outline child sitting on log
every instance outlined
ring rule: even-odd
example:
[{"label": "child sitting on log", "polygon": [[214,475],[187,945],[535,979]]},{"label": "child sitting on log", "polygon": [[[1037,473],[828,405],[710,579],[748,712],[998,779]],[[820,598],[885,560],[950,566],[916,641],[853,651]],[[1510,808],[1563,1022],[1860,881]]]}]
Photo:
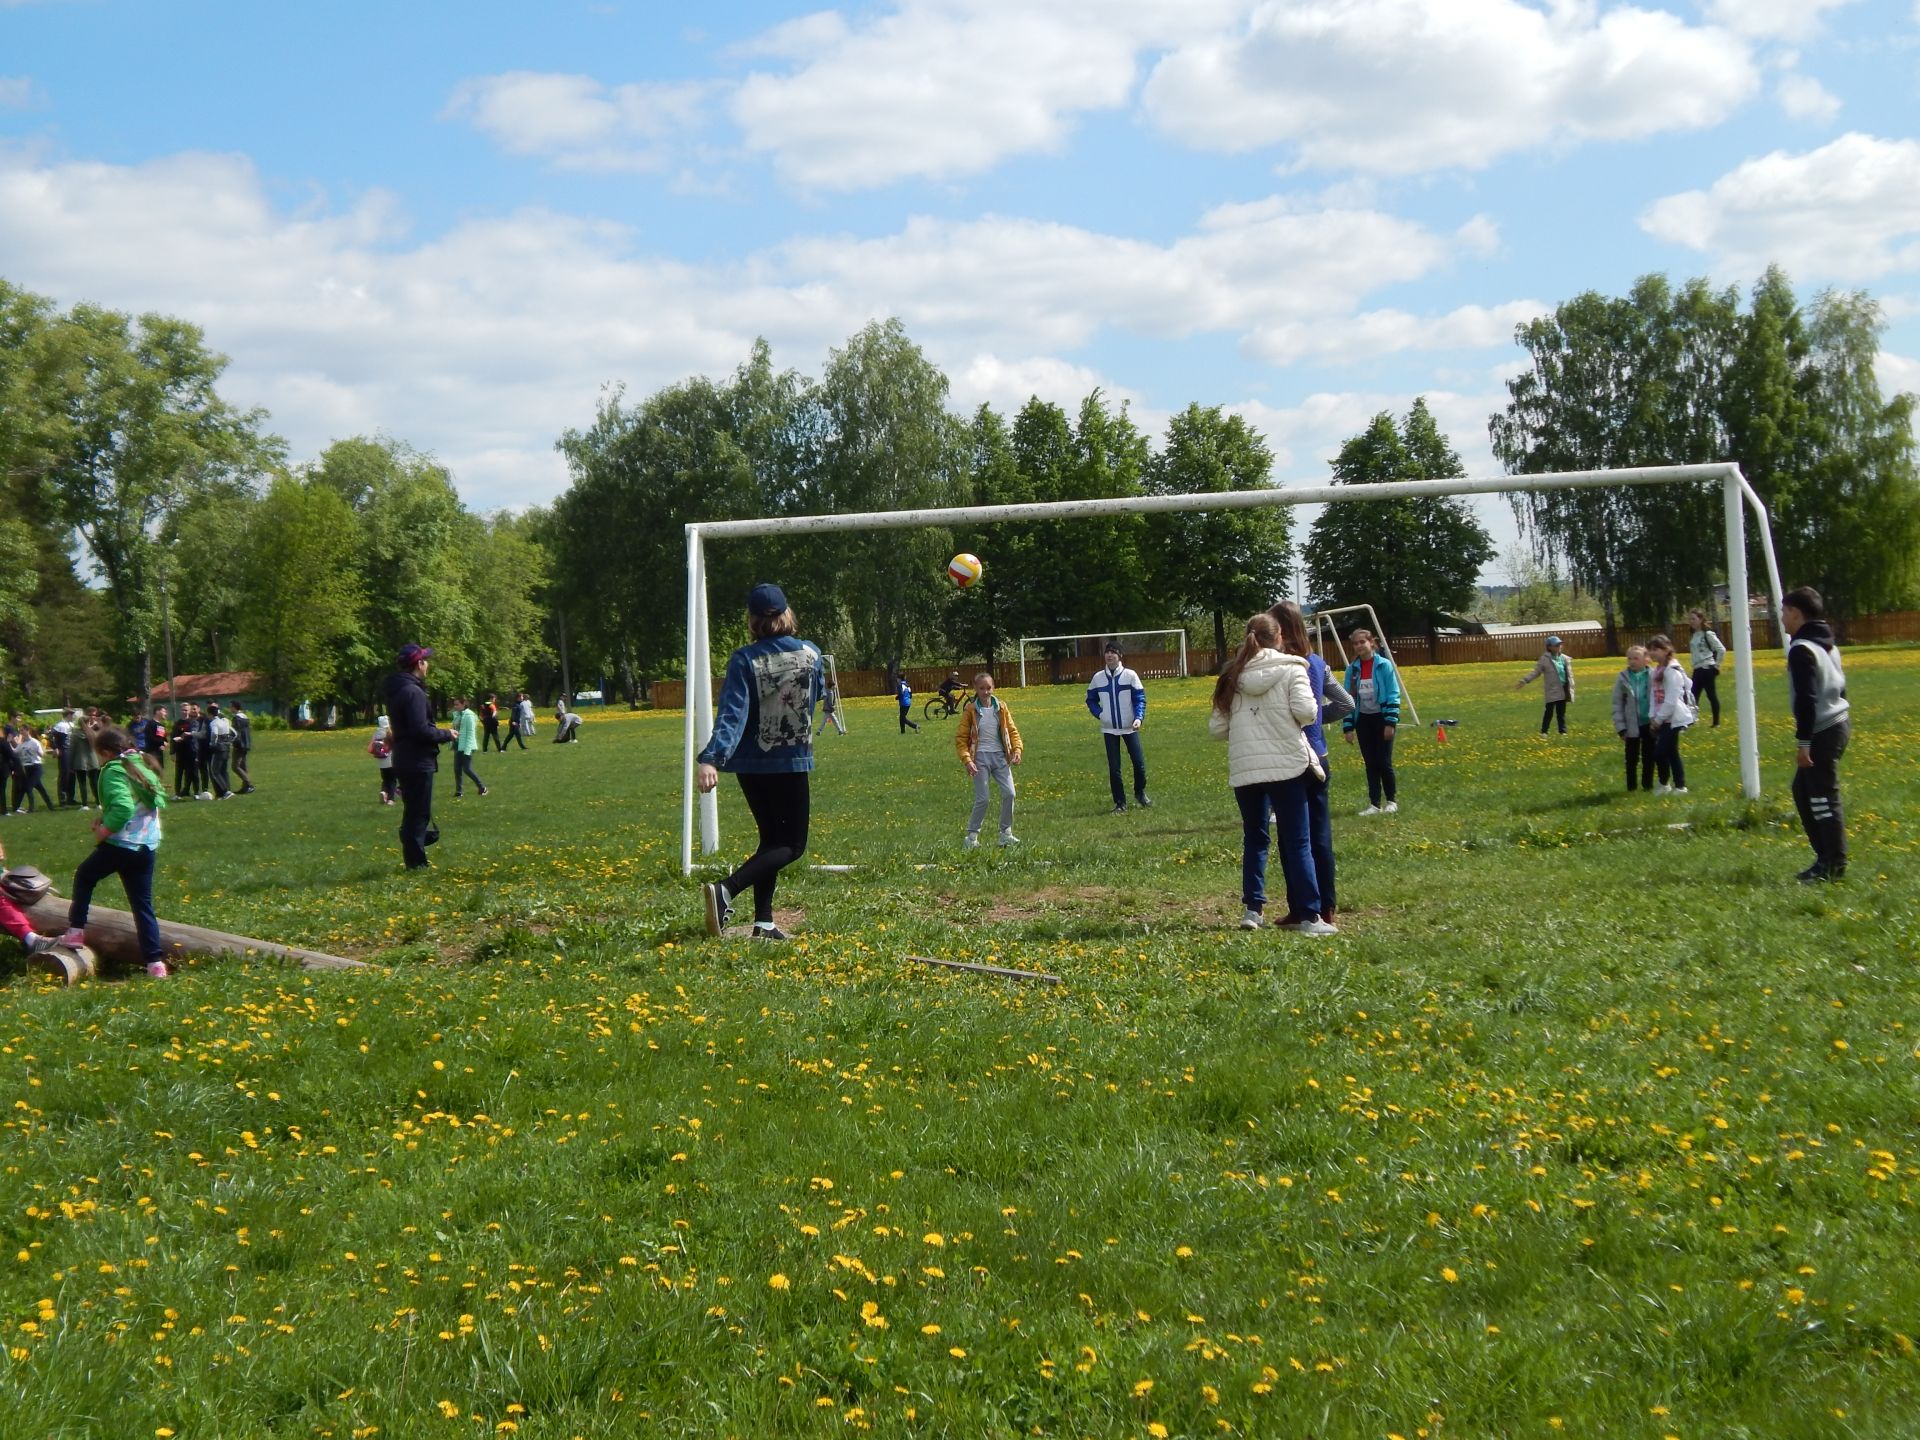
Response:
[{"label": "child sitting on log", "polygon": [[[0,929],[20,942],[29,955],[43,953],[62,945],[61,937],[46,935],[34,931],[27,917],[4,891],[0,891]],[[0,845],[0,865],[6,859],[4,847]]]},{"label": "child sitting on log", "polygon": [[162,837],[159,813],[167,801],[159,778],[143,765],[130,733],[116,725],[97,732],[92,739],[101,764],[99,776],[101,815],[92,827],[99,842],[75,873],[67,930],[58,943],[72,948],[85,944],[85,928],[93,890],[107,875],[118,874],[125,890],[149,976],[168,976],[152,894],[158,847]]}]

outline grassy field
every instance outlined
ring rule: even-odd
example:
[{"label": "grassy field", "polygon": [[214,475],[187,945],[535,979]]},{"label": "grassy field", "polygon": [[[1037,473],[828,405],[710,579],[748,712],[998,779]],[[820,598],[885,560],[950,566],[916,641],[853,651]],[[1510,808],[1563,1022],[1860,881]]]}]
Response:
[{"label": "grassy field", "polygon": [[[1796,887],[1807,853],[1784,792],[1792,758],[1778,654],[1762,656],[1766,799],[1740,800],[1732,727],[1689,734],[1690,797],[1626,797],[1604,705],[1613,665],[1582,662],[1571,737],[1538,740],[1538,692],[1511,693],[1520,666],[1408,672],[1422,715],[1460,720],[1447,745],[1403,731],[1401,814],[1369,821],[1353,752],[1333,757],[1343,934],[1330,940],[1238,931],[1238,829],[1201,682],[1155,684],[1146,738],[1156,807],[1109,817],[1101,746],[1074,691],[1007,692],[1027,741],[1016,852],[958,849],[970,793],[942,726],[900,737],[887,702],[851,702],[852,735],[822,741],[811,861],[859,867],[782,886],[787,947],[706,938],[678,862],[679,716],[590,716],[583,745],[484,758],[489,797],[454,802],[443,770],[435,871],[406,877],[362,735],[266,735],[249,798],[171,807],[158,896],[164,915],[378,961],[351,974],[197,962],[172,979],[50,989],[13,959],[0,977],[0,1435],[27,1437],[799,1435],[1912,1436],[1920,1409],[1920,978],[1920,650],[1850,654],[1857,735],[1843,772],[1856,857],[1844,886]],[[0,824],[11,858],[65,877],[89,843],[75,815]],[[926,970],[914,953],[1057,972],[1058,990]],[[750,843],[744,808],[727,781],[725,855]]]}]

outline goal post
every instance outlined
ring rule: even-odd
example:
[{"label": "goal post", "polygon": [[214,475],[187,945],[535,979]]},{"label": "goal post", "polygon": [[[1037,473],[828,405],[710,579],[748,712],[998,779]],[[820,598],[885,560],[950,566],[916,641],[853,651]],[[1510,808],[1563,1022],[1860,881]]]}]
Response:
[{"label": "goal post", "polygon": [[1026,688],[1028,683],[1027,668],[1027,646],[1067,642],[1118,640],[1149,639],[1168,636],[1177,638],[1177,675],[1183,679],[1189,677],[1187,633],[1184,627],[1154,630],[1107,631],[1082,634],[1021,637],[1018,641],[1019,669],[1019,688]]},{"label": "goal post", "polygon": [[1321,645],[1323,657],[1325,653],[1325,637],[1330,635],[1339,652],[1343,670],[1350,661],[1341,634],[1332,617],[1348,614],[1365,613],[1377,645],[1389,661],[1394,663],[1400,679],[1400,691],[1412,723],[1417,726],[1422,723],[1407,686],[1404,672],[1399,670],[1392,654],[1387,637],[1370,602],[1353,605],[1322,608],[1305,617],[1314,639]]},{"label": "goal post", "polygon": [[1729,589],[1742,622],[1732,627],[1742,793],[1755,800],[1761,793],[1745,525],[1750,510],[1758,528],[1777,615],[1783,594],[1767,512],[1734,461],[1494,477],[1382,482],[1362,485],[1328,484],[1200,494],[1156,495],[687,523],[685,531],[687,547],[686,688],[683,767],[682,871],[693,873],[696,815],[703,853],[711,854],[720,846],[717,792],[696,796],[696,758],[712,730],[713,700],[705,550],[706,542],[774,535],[981,525],[1024,520],[1065,520],[1102,515],[1216,511],[1411,498],[1552,491],[1630,485],[1718,483],[1722,492]]}]

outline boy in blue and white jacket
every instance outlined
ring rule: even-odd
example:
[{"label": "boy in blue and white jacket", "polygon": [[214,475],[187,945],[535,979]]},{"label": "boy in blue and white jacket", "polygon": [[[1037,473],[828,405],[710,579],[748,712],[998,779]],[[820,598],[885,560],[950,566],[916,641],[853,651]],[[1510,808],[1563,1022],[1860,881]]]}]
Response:
[{"label": "boy in blue and white jacket", "polygon": [[907,679],[902,675],[898,681],[896,693],[899,719],[899,733],[904,734],[910,727],[918,733],[919,725],[911,719],[913,692]]},{"label": "boy in blue and white jacket", "polygon": [[1396,778],[1393,763],[1393,745],[1398,726],[1401,693],[1396,669],[1389,655],[1377,652],[1374,637],[1369,630],[1357,629],[1348,637],[1353,653],[1345,675],[1345,688],[1353,697],[1356,709],[1343,720],[1344,739],[1358,744],[1365,765],[1370,803],[1361,816],[1397,813]]},{"label": "boy in blue and white jacket", "polygon": [[1151,807],[1143,750],[1139,734],[1146,713],[1147,703],[1144,687],[1136,672],[1122,664],[1122,653],[1116,641],[1108,641],[1103,649],[1104,669],[1089,681],[1086,699],[1089,711],[1100,724],[1105,744],[1114,813],[1125,813],[1127,806],[1120,761],[1121,746],[1123,741],[1132,764],[1135,802],[1143,808]]}]

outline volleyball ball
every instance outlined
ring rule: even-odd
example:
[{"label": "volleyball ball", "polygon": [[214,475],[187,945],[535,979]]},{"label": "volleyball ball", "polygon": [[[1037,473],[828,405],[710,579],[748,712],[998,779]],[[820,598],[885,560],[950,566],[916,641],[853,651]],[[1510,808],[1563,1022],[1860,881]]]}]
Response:
[{"label": "volleyball ball", "polygon": [[961,588],[967,588],[980,579],[984,568],[980,558],[970,553],[962,553],[956,555],[951,559],[947,568],[948,575],[955,585]]}]

